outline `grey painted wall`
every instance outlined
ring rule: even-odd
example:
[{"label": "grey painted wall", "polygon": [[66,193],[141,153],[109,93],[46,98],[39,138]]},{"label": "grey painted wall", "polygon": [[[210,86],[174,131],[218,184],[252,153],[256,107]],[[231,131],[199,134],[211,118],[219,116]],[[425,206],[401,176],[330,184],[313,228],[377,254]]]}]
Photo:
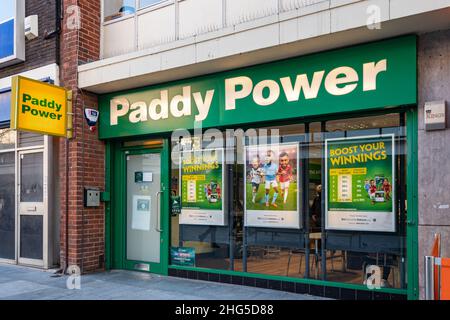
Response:
[{"label": "grey painted wall", "polygon": [[450,258],[450,209],[445,207],[450,204],[450,129],[428,132],[424,131],[423,115],[424,103],[428,101],[447,100],[447,110],[449,114],[450,94],[450,30],[419,35],[418,58],[418,73],[419,81],[418,85],[419,105],[418,160],[418,197],[419,219],[419,275],[420,297],[424,299],[423,276],[424,272],[423,257],[430,254],[434,233],[441,233],[442,243],[442,255]]}]

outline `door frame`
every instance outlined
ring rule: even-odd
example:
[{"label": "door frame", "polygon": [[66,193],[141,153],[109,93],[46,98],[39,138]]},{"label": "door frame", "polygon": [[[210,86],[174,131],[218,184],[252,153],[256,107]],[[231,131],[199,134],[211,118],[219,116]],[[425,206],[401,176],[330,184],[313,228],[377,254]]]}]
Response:
[{"label": "door frame", "polygon": [[[16,165],[16,237],[16,259],[18,264],[23,265],[39,267],[45,267],[48,260],[48,218],[48,192],[49,188],[48,179],[48,160],[46,155],[45,148],[37,148],[39,149],[21,150],[17,150]],[[20,205],[20,198],[21,174],[21,165],[22,155],[29,154],[34,154],[36,153],[42,153],[43,159],[42,165],[43,175],[43,189],[42,216],[43,227],[42,252],[42,259],[38,259],[22,258],[20,251],[20,235],[21,225],[20,220],[21,216],[27,214],[21,214]],[[29,214],[34,216],[40,214]]]},{"label": "door frame", "polygon": [[[160,145],[153,147],[143,145],[143,146],[124,147],[119,143],[108,143],[107,158],[111,159],[112,163],[109,168],[111,171],[110,182],[106,184],[110,186],[111,197],[106,209],[106,234],[111,234],[106,239],[106,244],[107,268],[132,270],[137,271],[144,271],[164,275],[168,275],[169,255],[169,195],[170,187],[169,170],[170,166],[169,159],[169,146],[168,142],[165,138]],[[127,186],[126,181],[126,156],[130,154],[147,154],[150,153],[160,153],[161,157],[161,189],[162,193],[160,197],[160,226],[161,230],[160,257],[160,262],[156,272],[150,266],[150,270],[142,270],[131,266],[139,263],[151,265],[151,262],[139,261],[130,261],[126,259],[126,232],[127,222],[126,190]]]}]

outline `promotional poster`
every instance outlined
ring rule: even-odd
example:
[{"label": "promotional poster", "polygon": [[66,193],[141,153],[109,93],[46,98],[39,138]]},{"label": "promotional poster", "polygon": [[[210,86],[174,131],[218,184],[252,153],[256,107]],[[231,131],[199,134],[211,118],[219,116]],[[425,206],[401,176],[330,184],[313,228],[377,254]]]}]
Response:
[{"label": "promotional poster", "polygon": [[170,249],[171,263],[174,265],[190,267],[195,267],[195,248],[181,247],[171,247]]},{"label": "promotional poster", "polygon": [[277,145],[262,145],[246,147],[245,158],[245,226],[253,227],[293,228],[300,229],[299,200],[299,149],[297,144],[281,144]]},{"label": "promotional poster", "polygon": [[203,225],[215,225],[222,226],[226,225],[223,203],[223,183],[224,179],[223,172],[223,162],[224,154],[223,149],[182,152],[180,162],[180,184],[182,208],[180,218],[180,224]]},{"label": "promotional poster", "polygon": [[334,139],[326,139],[326,153],[327,157],[326,166],[327,195],[326,208],[326,229],[337,230],[395,232],[395,194],[394,190],[395,186],[394,167],[395,156],[394,145],[394,135],[378,135],[365,137]]}]

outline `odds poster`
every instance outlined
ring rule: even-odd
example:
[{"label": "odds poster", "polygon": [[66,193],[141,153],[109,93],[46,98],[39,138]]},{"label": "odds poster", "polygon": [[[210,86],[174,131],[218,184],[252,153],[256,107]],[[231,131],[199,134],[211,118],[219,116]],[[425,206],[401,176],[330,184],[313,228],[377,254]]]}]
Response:
[{"label": "odds poster", "polygon": [[223,165],[224,153],[223,149],[212,149],[210,150],[190,151],[181,153],[180,166],[180,181],[181,199],[182,205],[180,219],[180,224],[197,225],[213,225],[222,226],[226,225],[226,218],[224,212],[223,200],[224,196],[224,176]]},{"label": "odds poster", "polygon": [[379,135],[373,136],[351,138],[333,139],[326,140],[326,153],[327,157],[326,166],[326,229],[337,230],[395,232],[395,178],[394,174],[395,152],[394,135]]},{"label": "odds poster", "polygon": [[280,144],[278,145],[266,145],[250,146],[246,147],[245,158],[245,226],[250,227],[285,228],[300,229],[299,200],[299,149],[297,144]]}]

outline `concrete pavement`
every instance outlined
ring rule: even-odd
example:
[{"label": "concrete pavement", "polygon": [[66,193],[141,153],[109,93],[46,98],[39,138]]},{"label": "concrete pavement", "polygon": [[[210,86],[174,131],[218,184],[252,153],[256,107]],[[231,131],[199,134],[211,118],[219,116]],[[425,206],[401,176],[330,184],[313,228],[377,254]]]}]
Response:
[{"label": "concrete pavement", "polygon": [[54,271],[45,271],[21,266],[0,264],[0,300],[316,300],[322,298],[273,290],[202,281],[168,277],[137,272],[118,270],[81,276],[81,290],[69,290],[66,286],[67,276],[59,277],[54,277]]}]

